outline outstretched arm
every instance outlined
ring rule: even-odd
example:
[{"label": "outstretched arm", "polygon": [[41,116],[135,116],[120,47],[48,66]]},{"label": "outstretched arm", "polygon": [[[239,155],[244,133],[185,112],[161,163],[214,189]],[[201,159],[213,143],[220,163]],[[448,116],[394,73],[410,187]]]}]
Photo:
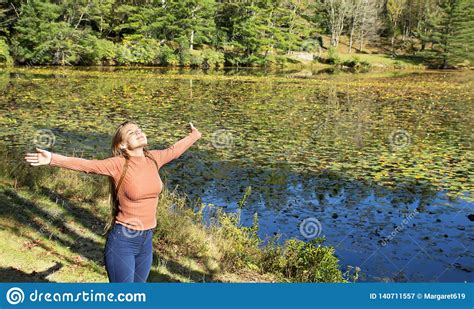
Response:
[{"label": "outstretched arm", "polygon": [[152,150],[150,151],[157,161],[160,167],[175,159],[179,157],[200,138],[202,134],[190,123],[191,129],[192,130],[188,135],[177,142],[168,148],[160,150]]},{"label": "outstretched arm", "polygon": [[112,157],[101,160],[89,160],[82,158],[64,156],[59,154],[36,148],[37,152],[35,153],[27,153],[25,160],[33,166],[46,165],[60,167],[83,172],[110,176],[114,177],[119,171],[121,167],[120,160],[122,158],[116,157]]}]

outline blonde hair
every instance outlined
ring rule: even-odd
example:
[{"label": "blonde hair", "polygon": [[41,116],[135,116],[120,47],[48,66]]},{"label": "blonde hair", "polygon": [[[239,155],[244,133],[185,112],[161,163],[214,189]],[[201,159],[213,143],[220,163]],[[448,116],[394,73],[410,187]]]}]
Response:
[{"label": "blonde hair", "polygon": [[[102,235],[106,235],[110,231],[114,224],[117,215],[119,210],[119,203],[113,177],[109,177],[109,195],[110,211],[108,219]],[[117,156],[124,157],[127,161],[130,157],[126,150],[121,148],[120,145],[123,141],[123,135],[124,127],[128,124],[133,124],[137,125],[137,123],[131,120],[127,120],[118,126],[114,134],[112,139],[111,150],[111,156],[113,157]],[[143,151],[145,156],[151,158],[157,166],[156,160],[152,157],[148,149],[148,145],[143,147]]]}]

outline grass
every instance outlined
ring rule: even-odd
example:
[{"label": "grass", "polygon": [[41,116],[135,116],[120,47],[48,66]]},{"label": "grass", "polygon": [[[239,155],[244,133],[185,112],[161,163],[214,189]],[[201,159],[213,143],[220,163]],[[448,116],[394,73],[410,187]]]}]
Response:
[{"label": "grass", "polygon": [[[108,197],[106,178],[48,166],[32,167],[21,161],[21,157],[4,155],[0,167],[0,235],[4,241],[0,247],[0,281],[108,282],[103,260],[105,237],[101,236],[108,211]],[[153,237],[154,259],[148,282],[344,282],[357,280],[357,273],[341,272],[333,247],[322,246],[322,239],[316,239],[306,243],[297,239],[287,240],[281,247],[275,243],[280,235],[274,236],[266,245],[257,237],[258,217],[254,217],[254,224],[250,227],[240,226],[240,213],[225,214],[220,207],[216,209],[210,224],[203,224],[202,211],[206,205],[191,205],[186,196],[175,190],[171,191],[164,187],[157,208],[157,228]]]},{"label": "grass", "polygon": [[[422,70],[426,69],[426,65],[421,58],[408,55],[399,55],[395,57],[391,57],[389,51],[390,47],[388,42],[379,43],[380,46],[374,45],[366,45],[361,53],[356,49],[358,48],[353,48],[351,53],[348,53],[349,39],[347,36],[341,36],[338,47],[334,48],[341,62],[347,62],[356,58],[361,62],[365,62],[371,65],[371,70],[386,70],[401,69]],[[332,66],[323,62],[329,58],[328,49],[330,46],[330,36],[322,35],[325,50],[324,48],[320,56],[323,60],[321,62],[317,60],[311,61],[304,61],[300,60],[295,64],[287,64],[287,67],[310,66],[316,68],[329,68]],[[354,44],[354,47],[358,47],[358,44]]]}]

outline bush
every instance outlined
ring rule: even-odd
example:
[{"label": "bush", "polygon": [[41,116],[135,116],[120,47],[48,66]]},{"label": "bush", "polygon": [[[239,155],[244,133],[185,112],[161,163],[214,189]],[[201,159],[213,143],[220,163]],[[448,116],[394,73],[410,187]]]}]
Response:
[{"label": "bush", "polygon": [[162,65],[170,65],[174,66],[179,64],[179,60],[178,56],[174,54],[174,50],[170,47],[167,45],[165,45],[160,48],[158,56],[159,62]]},{"label": "bush", "polygon": [[131,51],[125,45],[121,44],[117,44],[116,46],[115,55],[115,60],[117,64],[122,65],[128,65],[132,63],[133,61],[133,57]]},{"label": "bush", "polygon": [[134,62],[140,64],[150,65],[157,64],[158,55],[160,49],[159,42],[153,39],[141,39],[139,40],[133,40],[127,43],[131,51],[134,58]]},{"label": "bush", "polygon": [[130,37],[124,39],[121,44],[118,44],[116,50],[115,49],[116,56],[115,58],[117,63],[123,65],[132,64],[153,65],[159,63],[159,42],[153,39],[146,39],[142,38],[136,39]]},{"label": "bush", "polygon": [[336,49],[334,47],[330,47],[328,50],[327,55],[327,63],[331,64],[335,64],[336,65],[341,63],[341,60],[338,54]]},{"label": "bush", "polygon": [[200,51],[192,50],[190,53],[190,65],[194,67],[199,66],[200,66],[203,64],[204,60],[202,56],[202,52]]},{"label": "bush", "polygon": [[361,61],[359,57],[358,56],[354,56],[349,60],[347,60],[342,63],[343,65],[354,69],[354,71],[359,72],[365,72],[369,70],[371,66],[369,62],[365,61]]},{"label": "bush", "polygon": [[277,64],[277,60],[275,55],[274,54],[270,54],[268,55],[264,58],[264,62],[265,66],[270,66],[274,64]]},{"label": "bush", "polygon": [[210,66],[218,67],[224,64],[225,58],[224,60],[224,55],[222,52],[211,50],[213,49],[204,49],[202,52],[202,57],[204,62],[205,62]]},{"label": "bush", "polygon": [[225,269],[234,270],[242,269],[247,267],[254,268],[258,268],[257,264],[260,258],[260,251],[259,246],[261,242],[257,234],[258,230],[258,217],[254,215],[254,222],[252,227],[245,227],[240,225],[240,211],[236,213],[226,213],[219,208],[216,214],[215,228],[214,231],[223,240],[227,240],[228,246],[223,252],[224,254],[222,260]]},{"label": "bush", "polygon": [[110,41],[103,39],[98,39],[97,38],[95,47],[96,53],[96,63],[101,65],[103,64],[107,65],[111,65],[114,64],[115,54],[116,49],[115,44],[111,41]]},{"label": "bush", "polygon": [[323,238],[317,238],[307,242],[296,239],[287,239],[283,247],[272,244],[266,248],[262,268],[266,271],[279,273],[282,280],[286,280],[292,282],[344,282],[346,281],[342,273],[339,269],[338,260],[334,255],[334,248],[321,245]]},{"label": "bush", "polygon": [[10,54],[8,45],[5,39],[5,38],[0,37],[0,65],[7,65],[9,66],[13,64],[13,59]]},{"label": "bush", "polygon": [[116,56],[116,48],[113,42],[104,39],[100,39],[92,35],[87,35],[81,42],[82,47],[83,45],[84,50],[81,54],[81,64],[92,65],[112,65]]},{"label": "bush", "polygon": [[288,60],[288,57],[284,55],[276,55],[275,59],[277,64],[279,65],[283,65],[287,64]]},{"label": "bush", "polygon": [[227,51],[229,52],[225,52],[225,59],[228,64],[232,66],[242,66],[246,64],[245,58],[240,54],[236,52],[232,51]]},{"label": "bush", "polygon": [[343,63],[343,65],[347,66],[352,68],[355,67],[361,63],[360,58],[358,56],[354,56],[349,60],[345,60]]},{"label": "bush", "polygon": [[368,61],[364,60],[360,62],[360,69],[358,70],[363,71],[365,72],[369,70],[372,66]]},{"label": "bush", "polygon": [[188,49],[181,49],[179,52],[178,56],[179,58],[179,64],[182,66],[190,66],[191,64],[191,51]]},{"label": "bush", "polygon": [[471,67],[472,65],[471,66],[471,61],[467,59],[463,60],[463,61],[456,64],[456,67],[462,69],[467,69]]},{"label": "bush", "polygon": [[260,66],[264,65],[265,61],[262,56],[251,54],[246,59],[246,64],[250,65],[251,66]]},{"label": "bush", "polygon": [[167,60],[168,62],[167,64],[171,66],[175,66],[179,65],[179,59],[177,55],[175,54],[171,54]]},{"label": "bush", "polygon": [[178,58],[179,60],[179,64],[182,66],[189,66],[191,63],[191,51],[189,47],[190,43],[189,39],[185,36],[181,36],[176,39],[176,43],[178,44],[177,53]]}]

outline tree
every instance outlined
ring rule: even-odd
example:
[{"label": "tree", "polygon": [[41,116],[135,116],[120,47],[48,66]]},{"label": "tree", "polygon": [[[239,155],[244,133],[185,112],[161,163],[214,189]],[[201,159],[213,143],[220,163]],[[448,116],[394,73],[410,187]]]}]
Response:
[{"label": "tree", "polygon": [[360,23],[358,26],[358,31],[359,51],[362,51],[364,46],[364,42],[371,40],[378,36],[378,32],[381,27],[381,22],[379,18],[382,7],[382,3],[376,0],[362,0],[361,8],[362,12],[360,19]]},{"label": "tree", "polygon": [[356,30],[360,28],[364,13],[366,13],[362,10],[363,4],[363,2],[368,0],[350,0],[349,3],[348,25],[349,31],[349,43],[348,52],[351,53],[352,51],[353,40]]},{"label": "tree", "polygon": [[464,60],[472,60],[473,54],[474,30],[473,32],[474,23],[472,18],[474,11],[474,4],[472,0],[441,0],[438,4],[440,10],[438,15],[434,22],[434,29],[432,39],[434,44],[433,48],[438,56],[440,60],[442,68],[446,68],[452,63]]},{"label": "tree", "polygon": [[391,44],[392,51],[393,55],[395,53],[394,46],[395,37],[398,30],[398,29],[400,18],[403,12],[406,2],[406,0],[387,0],[387,4],[386,4],[388,16],[391,24],[392,31]]},{"label": "tree", "polygon": [[451,39],[448,43],[450,46],[448,57],[448,61],[456,62],[460,62],[464,60],[467,60],[474,64],[474,1],[470,0],[459,1],[459,5],[453,16],[453,30]]},{"label": "tree", "polygon": [[214,20],[215,13],[216,11],[215,2],[211,0],[184,0],[180,1],[174,1],[170,2],[169,10],[173,15],[176,20],[174,25],[178,28],[176,32],[176,37],[185,37],[189,44],[188,49],[193,50],[195,44],[208,44],[212,42],[212,38],[216,32]]},{"label": "tree", "polygon": [[331,34],[331,46],[337,47],[339,43],[339,39],[342,32],[344,28],[344,23],[351,8],[350,0],[322,0],[321,2],[323,11],[325,14],[328,27],[329,31]]},{"label": "tree", "polygon": [[[411,26],[410,30],[410,34],[414,38],[419,40],[421,47],[420,51],[424,51],[426,47],[432,40],[432,34],[434,26],[433,21],[434,23],[435,18],[439,13],[439,9],[435,1],[429,0],[418,0],[417,13],[415,14],[411,14],[411,19],[414,19],[409,23]],[[405,27],[408,28],[408,26]]]}]

